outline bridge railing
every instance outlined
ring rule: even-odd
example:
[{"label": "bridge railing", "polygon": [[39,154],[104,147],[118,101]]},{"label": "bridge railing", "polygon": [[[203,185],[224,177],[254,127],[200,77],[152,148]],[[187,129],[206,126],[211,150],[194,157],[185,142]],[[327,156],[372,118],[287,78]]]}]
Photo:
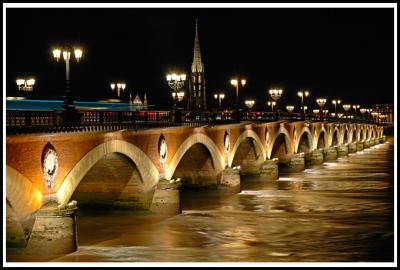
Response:
[{"label": "bridge railing", "polygon": [[[81,119],[79,123],[73,126],[65,126],[59,121],[60,115],[55,111],[50,110],[32,111],[6,110],[6,130],[7,134],[33,133],[42,132],[83,131],[130,129],[136,130],[140,129],[160,127],[185,126],[189,126],[212,125],[238,122],[233,112],[228,110],[217,112],[207,111],[203,112],[183,111],[177,116],[170,111],[106,111],[84,110],[80,111],[81,115]],[[321,119],[318,115],[312,114],[303,115],[298,113],[279,112],[247,111],[241,113],[240,121],[265,122],[270,122],[279,120],[296,121],[300,121],[304,120],[311,121],[340,122],[374,123],[373,120],[358,116],[351,118],[342,118],[326,117]],[[178,117],[178,119],[173,118]]]}]

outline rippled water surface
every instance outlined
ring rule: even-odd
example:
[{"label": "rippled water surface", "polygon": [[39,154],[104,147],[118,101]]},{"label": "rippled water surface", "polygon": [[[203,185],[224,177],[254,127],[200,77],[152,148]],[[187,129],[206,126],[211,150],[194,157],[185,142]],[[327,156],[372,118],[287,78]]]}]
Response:
[{"label": "rippled water surface", "polygon": [[300,173],[281,175],[279,181],[268,181],[255,177],[242,177],[242,190],[241,194],[225,195],[210,191],[183,192],[182,199],[183,214],[171,217],[160,217],[145,213],[78,213],[78,228],[79,250],[72,254],[53,259],[53,261],[72,262],[101,261],[124,262],[237,262],[341,262],[376,262],[393,261],[394,239],[393,213],[394,209],[393,156],[393,138],[388,142],[322,165],[307,169]]}]

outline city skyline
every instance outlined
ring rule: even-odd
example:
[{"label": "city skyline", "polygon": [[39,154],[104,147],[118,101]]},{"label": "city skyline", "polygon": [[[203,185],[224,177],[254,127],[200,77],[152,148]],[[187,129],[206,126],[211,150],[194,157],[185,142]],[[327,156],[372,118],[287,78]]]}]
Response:
[{"label": "city skyline", "polygon": [[[267,109],[268,89],[276,87],[282,88],[284,92],[280,102],[300,106],[296,91],[307,88],[311,94],[305,103],[317,108],[315,100],[320,97],[341,99],[348,103],[357,103],[365,106],[374,103],[392,103],[394,98],[393,83],[394,78],[393,55],[393,21],[392,9],[228,9],[131,9],[7,9],[7,78],[6,96],[18,92],[14,81],[18,76],[31,75],[38,81],[34,91],[37,97],[61,98],[64,87],[65,67],[52,59],[51,48],[64,41],[83,46],[83,58],[79,64],[71,63],[71,78],[74,94],[78,98],[104,99],[114,97],[108,82],[115,80],[126,81],[128,91],[125,96],[148,93],[149,103],[161,108],[169,108],[173,101],[164,75],[174,70],[189,75],[193,54],[193,40],[195,28],[195,19],[199,20],[201,52],[206,72],[208,107],[215,109],[218,105],[212,95],[217,92],[224,92],[226,96],[222,107],[233,107],[235,97],[234,88],[228,82],[236,75],[247,78],[246,87],[240,91],[241,107],[245,108],[243,100],[250,98],[256,100],[254,109]],[[21,43],[17,38],[20,33],[17,29],[23,29],[27,40],[36,41]],[[187,97],[181,105],[186,108]],[[183,89],[188,93],[188,82]]]}]

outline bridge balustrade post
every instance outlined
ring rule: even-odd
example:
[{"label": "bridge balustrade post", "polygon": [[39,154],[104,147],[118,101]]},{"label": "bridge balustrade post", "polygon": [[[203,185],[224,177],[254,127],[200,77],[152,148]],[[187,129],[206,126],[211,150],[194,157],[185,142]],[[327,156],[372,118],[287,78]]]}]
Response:
[{"label": "bridge balustrade post", "polygon": [[29,111],[25,111],[25,126],[31,126],[31,112]]},{"label": "bridge balustrade post", "polygon": [[156,186],[152,201],[150,208],[150,211],[161,215],[175,215],[181,213],[180,190],[181,185],[180,181],[169,181],[165,179],[161,179]]}]

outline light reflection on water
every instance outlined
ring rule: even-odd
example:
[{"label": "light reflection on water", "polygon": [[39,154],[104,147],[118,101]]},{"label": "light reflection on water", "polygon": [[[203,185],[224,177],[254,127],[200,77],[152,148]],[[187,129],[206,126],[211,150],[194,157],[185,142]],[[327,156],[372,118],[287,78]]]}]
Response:
[{"label": "light reflection on water", "polygon": [[98,215],[79,214],[78,219],[79,251],[56,259],[54,261],[72,261],[161,262],[165,261],[174,262],[184,261],[197,262],[232,262],[236,261],[253,262],[280,262],[299,261],[310,262],[353,261],[358,262],[393,261],[393,141],[341,158],[336,162],[325,163],[301,172],[282,175],[278,181],[266,181],[258,177],[242,177],[242,192],[238,194],[226,195],[211,191],[187,191],[182,194],[183,214],[171,217],[158,217],[148,213],[110,213]]}]

